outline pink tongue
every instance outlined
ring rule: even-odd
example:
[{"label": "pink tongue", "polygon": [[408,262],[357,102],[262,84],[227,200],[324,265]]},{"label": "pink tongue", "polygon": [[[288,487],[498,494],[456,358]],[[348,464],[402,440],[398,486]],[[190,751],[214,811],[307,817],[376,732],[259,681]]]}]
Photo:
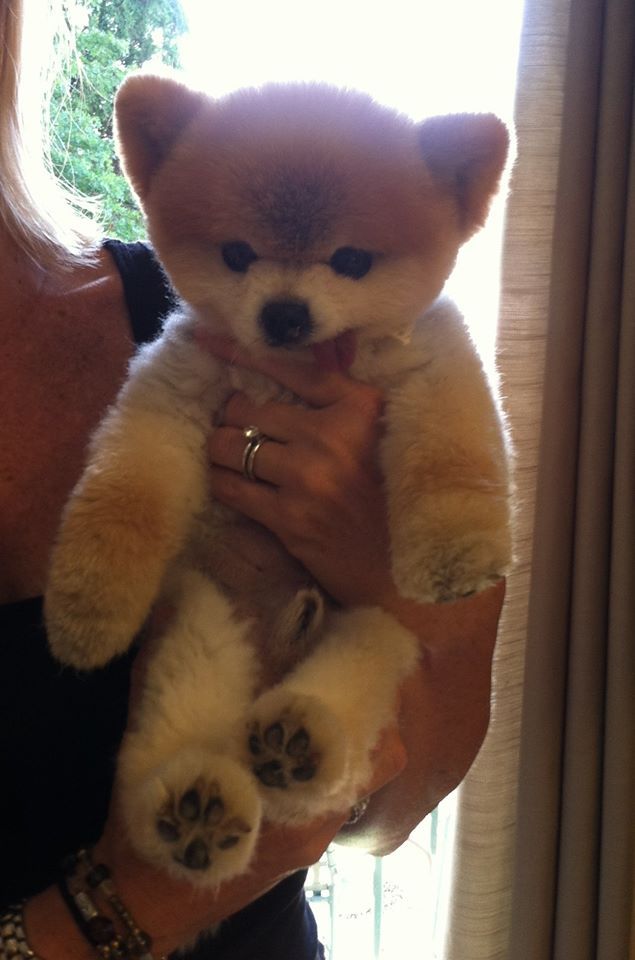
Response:
[{"label": "pink tongue", "polygon": [[310,347],[317,364],[324,370],[339,370],[347,373],[355,358],[356,348],[356,334],[354,330],[349,330],[332,339],[314,344]]}]

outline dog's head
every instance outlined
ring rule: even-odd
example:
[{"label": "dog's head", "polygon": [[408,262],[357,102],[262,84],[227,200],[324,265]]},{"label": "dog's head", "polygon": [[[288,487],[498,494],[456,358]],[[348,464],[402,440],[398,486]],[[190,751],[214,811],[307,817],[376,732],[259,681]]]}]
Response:
[{"label": "dog's head", "polygon": [[147,218],[150,239],[178,291],[216,331],[231,335],[247,346],[301,347],[330,340],[355,328],[373,337],[406,335],[415,318],[437,297],[453,266],[460,246],[484,221],[504,166],[508,144],[507,128],[495,117],[487,114],[438,117],[416,124],[360,94],[314,85],[273,86],[238,92],[217,102],[170,79],[138,75],[124,82],[116,101],[116,126],[121,159]]}]

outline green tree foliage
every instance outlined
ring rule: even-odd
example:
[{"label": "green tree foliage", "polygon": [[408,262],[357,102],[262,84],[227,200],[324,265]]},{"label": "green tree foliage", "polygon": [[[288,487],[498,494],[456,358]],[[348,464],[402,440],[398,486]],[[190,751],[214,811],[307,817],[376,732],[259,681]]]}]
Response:
[{"label": "green tree foliage", "polygon": [[76,38],[76,52],[56,86],[51,103],[51,157],[54,171],[84,196],[100,198],[105,235],[127,240],[140,239],[145,233],[142,217],[120,170],[113,146],[112,109],[115,92],[127,73],[142,66],[152,59],[174,67],[179,67],[177,38],[186,28],[178,0],[73,0],[74,22],[79,22]]}]

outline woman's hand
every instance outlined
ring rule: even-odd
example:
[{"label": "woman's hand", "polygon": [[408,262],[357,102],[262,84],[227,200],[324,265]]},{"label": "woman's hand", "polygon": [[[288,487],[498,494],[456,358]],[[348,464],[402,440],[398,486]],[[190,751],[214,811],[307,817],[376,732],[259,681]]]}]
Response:
[{"label": "woman's hand", "polygon": [[[284,356],[256,360],[231,342],[201,334],[202,344],[219,357],[264,372],[305,401],[307,407],[273,402],[258,406],[241,393],[233,395],[226,407],[223,424],[214,431],[209,444],[212,492],[216,498],[269,528],[333,598],[345,605],[379,604],[383,595],[392,590],[383,486],[377,463],[377,445],[381,430],[382,397],[379,391],[345,376],[336,369],[326,370],[308,364],[300,366]],[[259,448],[254,467],[258,482],[252,482],[242,475],[242,457],[246,442],[242,429],[253,424],[270,439]]]}]

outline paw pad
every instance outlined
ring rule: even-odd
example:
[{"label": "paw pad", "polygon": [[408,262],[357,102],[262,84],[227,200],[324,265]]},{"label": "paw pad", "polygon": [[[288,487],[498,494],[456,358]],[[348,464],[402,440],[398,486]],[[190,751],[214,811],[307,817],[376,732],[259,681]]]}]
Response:
[{"label": "paw pad", "polygon": [[156,821],[156,831],[160,839],[172,848],[171,858],[191,871],[203,871],[210,867],[218,853],[235,847],[253,829],[246,820],[227,811],[218,783],[214,781],[207,783],[201,778],[179,796],[171,796],[160,811]]},{"label": "paw pad", "polygon": [[317,773],[319,762],[319,756],[312,748],[310,733],[302,726],[298,727],[287,721],[277,721],[262,729],[257,722],[253,724],[248,740],[249,751],[253,759],[251,767],[263,786],[280,789],[286,789],[295,781],[299,783],[311,780]]}]

